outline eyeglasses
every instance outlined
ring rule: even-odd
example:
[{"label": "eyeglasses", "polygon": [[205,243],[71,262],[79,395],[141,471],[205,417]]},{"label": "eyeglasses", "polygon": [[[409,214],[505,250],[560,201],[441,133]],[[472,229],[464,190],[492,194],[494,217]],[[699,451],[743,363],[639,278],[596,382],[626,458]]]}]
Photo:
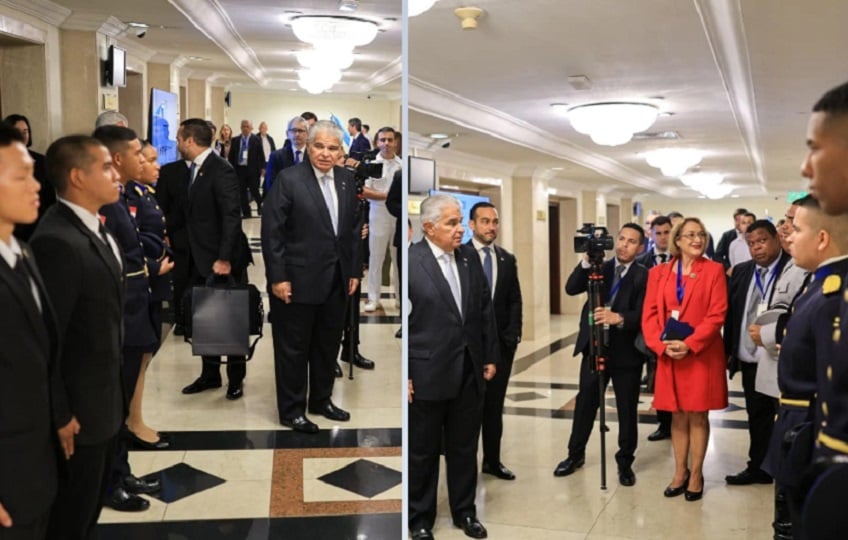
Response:
[{"label": "eyeglasses", "polygon": [[291,133],[299,134],[303,134],[307,133],[307,130],[303,129],[295,128],[294,128],[287,130]]},{"label": "eyeglasses", "polygon": [[706,239],[708,235],[704,232],[699,232],[697,233],[693,232],[689,232],[691,233],[681,234],[680,237],[685,238],[691,242],[697,238],[702,239]]}]

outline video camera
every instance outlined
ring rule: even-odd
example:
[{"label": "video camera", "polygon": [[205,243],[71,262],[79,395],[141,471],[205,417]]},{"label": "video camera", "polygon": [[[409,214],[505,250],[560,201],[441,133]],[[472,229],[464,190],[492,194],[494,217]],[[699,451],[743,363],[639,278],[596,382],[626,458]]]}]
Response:
[{"label": "video camera", "polygon": [[358,180],[364,180],[368,178],[381,178],[383,174],[383,163],[375,163],[373,162],[379,153],[379,148],[365,152],[352,152],[349,157],[359,162],[358,167],[350,167]]},{"label": "video camera", "polygon": [[603,261],[606,250],[610,250],[614,249],[614,239],[609,233],[607,228],[602,226],[596,226],[592,223],[584,223],[582,228],[576,231],[574,239],[574,250],[578,253],[586,253],[591,261]]}]

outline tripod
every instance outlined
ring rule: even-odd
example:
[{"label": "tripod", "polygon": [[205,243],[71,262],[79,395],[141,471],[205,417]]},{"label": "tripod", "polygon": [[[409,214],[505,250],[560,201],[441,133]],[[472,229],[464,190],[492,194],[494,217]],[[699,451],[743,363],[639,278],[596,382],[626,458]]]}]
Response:
[{"label": "tripod", "polygon": [[590,261],[591,268],[588,280],[588,323],[591,332],[589,343],[589,358],[591,371],[598,376],[600,440],[601,452],[601,489],[606,491],[606,430],[604,395],[606,386],[605,372],[606,368],[606,360],[605,351],[609,343],[608,325],[596,324],[594,320],[594,309],[604,307],[602,296],[604,281],[602,268],[603,264],[603,251],[599,257],[590,254]]},{"label": "tripod", "polygon": [[[361,280],[362,272],[360,272],[360,283],[353,295],[347,296],[347,303],[345,329],[345,339],[348,343],[347,350],[348,354],[349,372],[348,376],[349,380],[353,380],[354,361],[357,353],[359,341],[359,303],[361,287]],[[355,221],[360,224],[359,231],[367,224],[369,219],[369,211],[370,205],[363,193],[364,179],[357,175],[356,178],[358,203],[355,212]],[[359,239],[362,249],[359,251],[364,252],[364,249],[367,245],[367,237]]]}]

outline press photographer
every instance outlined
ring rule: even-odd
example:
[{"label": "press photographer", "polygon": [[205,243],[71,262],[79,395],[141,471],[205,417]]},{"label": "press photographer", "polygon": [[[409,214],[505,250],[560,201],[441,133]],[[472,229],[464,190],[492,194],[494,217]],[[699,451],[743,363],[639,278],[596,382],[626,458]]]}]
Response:
[{"label": "press photographer", "polygon": [[[635,348],[634,342],[639,332],[643,300],[647,281],[648,270],[634,261],[643,248],[644,230],[636,223],[627,223],[620,230],[615,240],[602,228],[587,224],[579,230],[575,239],[575,251],[585,253],[585,257],[569,276],[565,288],[567,294],[573,296],[597,289],[597,298],[591,298],[583,306],[578,337],[574,349],[574,357],[581,353],[580,384],[575,406],[573,426],[568,446],[568,457],[557,465],[553,475],[560,477],[569,475],[585,464],[585,450],[601,400],[601,389],[605,389],[611,378],[616,399],[619,428],[619,449],[616,455],[620,485],[629,486],[635,485],[635,476],[631,467],[637,445],[637,409],[643,357]],[[613,248],[614,243],[615,257],[604,263],[604,250]],[[602,346],[599,328],[608,327],[606,342]],[[600,366],[595,363],[599,356],[603,359]]]}]

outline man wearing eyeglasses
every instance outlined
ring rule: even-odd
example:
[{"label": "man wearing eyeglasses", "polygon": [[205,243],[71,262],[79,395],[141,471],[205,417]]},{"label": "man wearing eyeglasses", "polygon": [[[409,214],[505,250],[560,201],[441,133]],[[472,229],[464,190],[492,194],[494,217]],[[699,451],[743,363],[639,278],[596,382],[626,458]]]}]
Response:
[{"label": "man wearing eyeglasses", "polygon": [[270,192],[274,181],[279,173],[284,169],[303,162],[309,162],[309,157],[306,150],[306,146],[309,127],[307,121],[302,117],[298,116],[291,119],[288,124],[287,133],[287,138],[290,144],[287,144],[283,147],[271,153],[267,161],[265,177],[264,190],[266,194]]},{"label": "man wearing eyeglasses", "polygon": [[749,458],[746,468],[738,474],[726,476],[726,482],[731,485],[772,484],[772,477],[760,468],[765,457],[777,409],[777,321],[768,321],[761,317],[766,311],[787,308],[801,287],[806,273],[792,263],[790,255],[782,250],[777,230],[771,222],[762,218],[747,227],[746,237],[751,259],[735,266],[729,282],[728,292],[729,298],[724,330],[725,349],[731,378],[737,371],[741,371],[748,421],[749,439]]},{"label": "man wearing eyeglasses", "polygon": [[306,417],[306,412],[321,415],[334,422],[348,421],[351,416],[331,401],[335,377],[334,373],[344,321],[345,299],[357,290],[361,268],[359,223],[356,217],[356,185],[352,172],[336,165],[342,155],[342,131],[331,121],[319,121],[311,128],[307,146],[310,160],[283,170],[273,184],[262,218],[262,247],[269,293],[274,350],[278,413],[282,425],[303,433],[318,433],[319,427]]}]

